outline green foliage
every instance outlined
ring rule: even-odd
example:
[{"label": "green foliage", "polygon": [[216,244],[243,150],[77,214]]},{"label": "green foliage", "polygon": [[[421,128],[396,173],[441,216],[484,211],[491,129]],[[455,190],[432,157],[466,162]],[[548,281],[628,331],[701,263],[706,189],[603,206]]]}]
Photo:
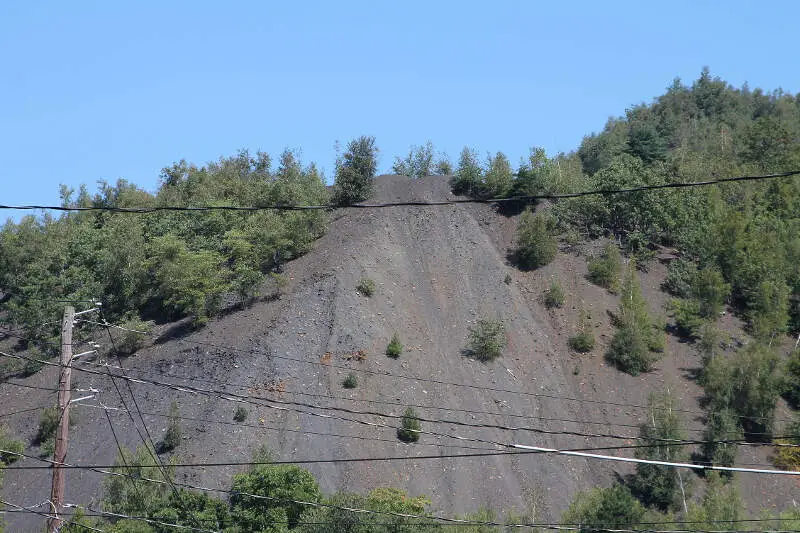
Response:
[{"label": "green foliage", "polygon": [[555,220],[547,214],[534,214],[531,210],[526,210],[521,217],[517,230],[517,244],[516,257],[521,268],[534,269],[550,263],[555,257],[557,253],[557,243],[554,235],[555,231]]},{"label": "green foliage", "polygon": [[[26,329],[26,337],[57,342],[58,324],[36,329],[33,325],[50,322],[64,310],[53,299],[101,299],[107,320],[115,323],[142,318],[168,320],[193,315],[199,325],[219,310],[227,295],[236,294],[244,301],[258,294],[264,275],[285,261],[306,252],[312,242],[324,232],[326,216],[323,211],[305,212],[284,211],[230,212],[217,211],[200,213],[162,212],[120,217],[104,212],[69,213],[56,218],[50,215],[32,216],[0,226],[0,285],[7,296],[0,304],[2,321]],[[83,186],[77,198],[66,187],[61,194],[66,207],[134,207],[293,204],[324,204],[329,201],[325,185],[313,164],[304,168],[292,152],[283,152],[278,170],[270,169],[270,157],[260,152],[254,157],[244,150],[233,157],[223,158],[199,168],[182,161],[162,170],[160,188],[154,196],[121,179],[114,184],[102,182],[93,196]],[[133,347],[139,340],[130,339]]]},{"label": "green foliage", "polygon": [[356,388],[358,384],[358,379],[355,373],[350,372],[345,378],[342,383],[343,388],[351,389]]},{"label": "green foliage", "polygon": [[476,151],[464,146],[459,158],[459,162],[454,175],[451,181],[451,187],[454,194],[463,195],[474,195],[478,193],[482,184],[484,171],[480,163],[478,155]]},{"label": "green foliage", "polygon": [[403,414],[401,421],[401,427],[397,429],[397,435],[400,440],[407,443],[416,442],[419,440],[421,426],[418,415],[412,407],[408,407]]},{"label": "green foliage", "polygon": [[236,422],[242,423],[247,419],[248,413],[247,409],[243,406],[239,405],[235,410],[233,418]]},{"label": "green foliage", "polygon": [[[717,407],[710,410],[701,448],[701,454],[707,462],[719,466],[733,466],[738,448],[735,443],[719,442],[723,441],[736,441],[744,438],[742,429],[739,423],[737,413],[728,407]],[[724,474],[729,477],[733,474]]]},{"label": "green foliage", "polygon": [[53,450],[55,436],[59,423],[59,410],[55,407],[50,407],[42,410],[40,415],[37,433],[34,439],[34,443],[40,446],[45,455],[50,455]]},{"label": "green foliage", "polygon": [[705,323],[700,314],[700,304],[697,300],[691,299],[674,299],[668,304],[679,332],[682,336],[689,337],[694,337],[698,335],[700,330]]},{"label": "green foliage", "polygon": [[800,441],[800,415],[797,415],[795,421],[788,425],[783,433],[789,436],[788,438],[775,440],[779,444],[783,444],[788,446],[778,446],[772,459],[775,466],[781,469],[800,471]]},{"label": "green foliage", "polygon": [[663,350],[663,336],[657,324],[651,319],[647,310],[647,304],[642,296],[640,284],[636,272],[635,264],[631,262],[628,267],[621,291],[620,306],[619,314],[617,318],[618,326],[606,355],[607,360],[621,370],[630,374],[634,375],[651,370],[653,363],[659,359],[657,352]]},{"label": "green foliage", "polygon": [[698,312],[701,317],[708,319],[715,319],[723,309],[724,304],[730,293],[731,288],[730,284],[726,283],[721,273],[715,268],[705,268],[698,271],[694,277],[691,287],[691,294],[699,302]]},{"label": "green foliage", "polygon": [[770,348],[753,342],[730,357],[714,356],[708,360],[703,373],[703,382],[708,402],[712,411],[721,411],[728,408],[742,418],[741,423],[745,434],[761,441],[768,441],[773,428],[775,404],[782,389],[782,380],[778,358]]},{"label": "green foliage", "polygon": [[692,287],[697,271],[696,266],[693,262],[682,259],[677,259],[670,262],[667,269],[667,275],[662,285],[663,289],[674,296],[682,298],[689,298],[692,294]]},{"label": "green foliage", "polygon": [[[681,462],[686,459],[684,446],[669,444],[669,440],[681,440],[686,438],[682,422],[676,411],[677,402],[668,389],[661,394],[651,394],[648,403],[648,423],[642,425],[640,431],[641,443],[650,447],[637,449],[635,457],[654,461]],[[664,511],[671,509],[677,509],[685,491],[684,481],[677,469],[653,464],[641,463],[637,465],[635,474],[631,476],[629,484],[633,493],[645,505],[652,506]]]},{"label": "green foliage", "polygon": [[513,183],[513,171],[506,155],[502,152],[498,152],[493,156],[489,156],[487,160],[487,166],[482,185],[482,195],[489,197],[505,197],[509,192]]},{"label": "green foliage", "polygon": [[615,294],[619,289],[619,279],[622,267],[622,263],[619,249],[612,243],[607,243],[602,252],[598,257],[591,259],[588,263],[588,278],[592,283],[605,288]]},{"label": "green foliage", "polygon": [[9,437],[6,427],[0,427],[0,449],[7,451],[5,452],[0,452],[0,472],[2,471],[2,467],[13,463],[21,459],[21,455],[14,455],[23,453],[24,449],[24,442]]},{"label": "green foliage", "polygon": [[645,510],[640,502],[635,499],[628,488],[623,485],[616,484],[608,488],[597,488],[578,493],[562,516],[561,523],[568,525],[577,525],[582,533],[591,533],[599,529],[625,529],[632,528],[641,521],[645,514]]},{"label": "green foliage", "polygon": [[510,285],[512,282],[512,278],[510,274],[511,273],[507,273],[504,278],[503,281],[506,285]]},{"label": "green foliage", "polygon": [[[417,531],[421,524],[432,526],[435,522],[431,520],[381,514],[355,513],[341,509],[340,507],[364,509],[384,513],[409,514],[427,516],[429,501],[423,496],[411,497],[401,490],[389,488],[376,488],[365,496],[347,493],[337,493],[323,500],[329,507],[320,507],[307,510],[303,515],[302,524],[297,528],[303,533],[337,533],[341,532],[366,533],[388,533]],[[439,529],[435,527],[424,527],[419,530]]]},{"label": "green foliage", "polygon": [[477,321],[475,326],[469,328],[467,355],[484,362],[493,360],[501,355],[507,344],[505,323],[501,320],[484,318]]},{"label": "green foliage", "polygon": [[367,297],[371,297],[374,293],[376,289],[376,284],[372,279],[366,278],[361,278],[356,288],[358,292]]},{"label": "green foliage", "polygon": [[592,351],[595,345],[595,338],[592,332],[588,314],[584,311],[581,311],[579,317],[578,325],[576,334],[568,339],[568,346],[573,350],[580,353],[587,353]]},{"label": "green foliage", "polygon": [[785,362],[783,373],[785,381],[784,390],[784,397],[796,408],[800,408],[800,349],[795,349],[788,357]]},{"label": "green foliage", "polygon": [[362,201],[370,197],[373,191],[374,185],[373,181],[377,170],[377,159],[378,149],[375,145],[375,138],[371,136],[362,136],[349,142],[343,155],[337,159],[334,191],[332,200],[335,205],[345,206]]},{"label": "green foliage", "polygon": [[423,146],[412,146],[408,154],[404,160],[396,156],[392,168],[392,173],[415,178],[419,178],[432,175],[452,175],[452,168],[445,154],[438,154],[438,157],[434,155],[434,148],[432,142],[428,141]]},{"label": "green foliage", "polygon": [[687,525],[691,524],[692,529],[710,530],[709,528],[719,531],[734,531],[739,528],[737,522],[745,518],[745,508],[735,484],[731,483],[726,484],[719,474],[711,471],[708,475],[707,489],[700,505],[695,504],[689,505],[689,511],[686,516]]},{"label": "green foliage", "polygon": [[142,320],[137,316],[133,316],[125,321],[120,325],[126,329],[119,329],[115,328],[118,337],[115,341],[115,346],[118,353],[122,355],[130,355],[147,345],[154,325],[154,321],[146,321]]},{"label": "green foliage", "polygon": [[45,365],[43,361],[47,358],[42,352],[35,347],[29,347],[26,355],[29,359],[25,361],[21,369],[21,373],[22,377],[29,377],[39,372]]},{"label": "green foliage", "polygon": [[[306,506],[288,501],[320,502],[321,496],[317,482],[311,473],[294,465],[257,465],[248,472],[234,475],[231,489],[233,493],[230,498],[231,512],[238,515],[237,519],[243,531],[262,532],[280,531],[280,525],[273,522],[287,522],[290,529],[296,527]],[[246,494],[269,497],[270,499],[255,498]]]},{"label": "green foliage", "polygon": [[[559,201],[552,208],[561,225],[590,238],[612,235],[629,251],[637,255],[652,244],[678,248],[685,260],[673,261],[664,287],[677,297],[698,299],[702,318],[711,320],[726,302],[748,319],[753,335],[764,340],[781,334],[788,327],[800,329],[800,181],[792,179],[732,184],[717,188],[664,190],[656,193],[637,193],[576,198]],[[792,141],[800,135],[800,115],[797,96],[779,90],[767,93],[759,89],[735,88],[712,76],[706,68],[689,87],[678,80],[651,104],[632,106],[623,117],[610,119],[601,133],[585,137],[577,153],[567,158],[581,165],[581,189],[610,189],[705,180],[710,176],[750,175],[790,170],[800,165],[800,145]],[[692,295],[689,289],[695,263],[716,274],[698,280]]]},{"label": "green foliage", "polygon": [[158,449],[158,453],[164,453],[172,451],[180,445],[182,436],[182,432],[180,424],[179,411],[178,404],[174,401],[170,404],[169,415],[169,421],[163,438],[159,444]]},{"label": "green foliage", "polygon": [[561,308],[565,302],[565,296],[562,288],[556,279],[552,280],[549,288],[544,292],[544,304],[548,309],[557,308]]},{"label": "green foliage", "polygon": [[390,342],[387,346],[386,351],[386,355],[393,358],[397,358],[402,354],[404,347],[399,338],[397,332],[395,332]]}]

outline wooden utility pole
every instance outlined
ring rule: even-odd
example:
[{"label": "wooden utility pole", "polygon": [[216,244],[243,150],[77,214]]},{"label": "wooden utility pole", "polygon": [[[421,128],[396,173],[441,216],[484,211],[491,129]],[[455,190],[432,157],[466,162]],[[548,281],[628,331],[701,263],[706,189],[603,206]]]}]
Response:
[{"label": "wooden utility pole", "polygon": [[75,314],[75,309],[71,306],[67,306],[64,311],[61,335],[61,347],[59,389],[58,395],[59,423],[56,436],[54,458],[51,496],[52,510],[54,518],[48,519],[48,533],[56,533],[64,521],[59,517],[64,503],[65,481],[65,471],[61,465],[65,462],[67,449],[69,426],[69,414],[71,381],[72,347],[72,331]]}]

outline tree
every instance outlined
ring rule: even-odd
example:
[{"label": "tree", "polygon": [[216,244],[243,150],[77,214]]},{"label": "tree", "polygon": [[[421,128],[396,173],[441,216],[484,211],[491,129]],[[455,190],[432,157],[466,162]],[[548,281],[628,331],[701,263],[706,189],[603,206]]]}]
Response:
[{"label": "tree", "polygon": [[745,436],[762,442],[769,441],[773,429],[775,405],[782,388],[783,380],[779,373],[780,368],[778,358],[769,347],[756,343],[752,343],[729,357],[717,356],[709,359],[703,373],[704,388],[711,411],[721,411],[727,408],[740,417]]},{"label": "tree", "polygon": [[431,141],[427,141],[423,146],[412,146],[406,158],[402,159],[396,156],[392,168],[392,173],[415,178],[420,178],[434,174],[434,148]]},{"label": "tree", "polygon": [[[729,467],[733,466],[738,448],[737,444],[733,442],[719,442],[723,441],[736,441],[744,438],[742,429],[735,411],[728,407],[719,407],[710,411],[704,435],[704,441],[701,447],[701,453],[706,461],[713,465]],[[733,474],[724,473],[728,478]]]},{"label": "tree", "polygon": [[687,524],[691,524],[691,529],[726,531],[727,530],[734,531],[740,528],[737,523],[745,516],[744,506],[735,484],[731,483],[725,484],[718,472],[711,472],[708,476],[707,489],[701,504],[694,504],[689,507],[689,511],[686,516]]},{"label": "tree", "polygon": [[397,429],[397,435],[400,440],[407,443],[416,442],[419,440],[421,427],[418,415],[412,407],[408,407],[403,414],[401,421],[401,427]]},{"label": "tree", "polygon": [[[231,489],[233,493],[230,498],[231,510],[238,515],[244,532],[266,532],[281,531],[281,522],[287,522],[290,529],[296,526],[307,506],[293,502],[300,501],[316,503],[322,499],[317,482],[311,473],[294,465],[257,465],[248,472],[234,475]],[[250,495],[262,496],[267,498],[257,498]]]},{"label": "tree", "polygon": [[489,156],[487,162],[487,168],[483,182],[484,195],[488,197],[503,197],[507,195],[511,189],[513,181],[513,172],[507,156],[501,152],[497,152],[493,157]]},{"label": "tree", "polygon": [[651,370],[652,364],[660,357],[655,353],[663,350],[663,338],[655,323],[651,319],[647,310],[647,304],[643,297],[634,262],[630,261],[622,286],[619,313],[616,319],[618,326],[606,355],[606,359],[623,371],[634,375]]},{"label": "tree", "polygon": [[526,269],[535,269],[552,262],[557,253],[557,243],[554,235],[555,231],[555,219],[547,214],[534,214],[531,210],[526,210],[521,217],[517,230],[517,245],[516,255],[520,266]]},{"label": "tree", "polygon": [[[669,441],[686,440],[682,422],[676,411],[676,400],[668,389],[661,393],[651,394],[648,403],[648,417],[651,421],[642,425],[640,431],[641,443],[649,447],[637,449],[635,457],[654,461],[679,462],[685,461],[685,447],[678,444],[670,444]],[[636,472],[630,479],[629,485],[633,494],[646,505],[655,507],[663,511],[678,508],[681,501],[685,504],[686,500],[684,481],[677,468],[647,463],[639,463],[636,468]]]},{"label": "tree", "polygon": [[345,151],[341,158],[337,159],[333,198],[334,204],[344,206],[365,200],[373,193],[373,182],[377,169],[377,158],[378,150],[375,144],[375,138],[371,136],[362,136],[349,142]]},{"label": "tree", "polygon": [[[427,526],[422,530],[436,529],[432,520],[405,517],[400,514],[427,515],[430,502],[423,496],[411,497],[401,490],[390,488],[378,488],[369,492],[366,496],[346,493],[337,493],[325,499],[326,507],[319,507],[308,510],[303,516],[303,522],[298,529],[303,533],[338,533],[342,532],[365,533],[401,533],[416,531],[422,523]],[[377,513],[353,513],[342,508],[354,508],[370,510]],[[379,513],[393,513],[388,515]]]},{"label": "tree", "polygon": [[597,488],[584,492],[578,493],[562,516],[561,522],[566,525],[580,527],[582,533],[592,533],[598,530],[632,528],[641,521],[645,513],[645,509],[633,496],[628,488],[623,485],[616,484],[611,487],[605,488]]},{"label": "tree", "polygon": [[479,161],[477,152],[465,146],[461,152],[456,170],[451,182],[451,187],[454,194],[465,195],[475,195],[480,192],[480,188],[483,178],[483,169]]}]

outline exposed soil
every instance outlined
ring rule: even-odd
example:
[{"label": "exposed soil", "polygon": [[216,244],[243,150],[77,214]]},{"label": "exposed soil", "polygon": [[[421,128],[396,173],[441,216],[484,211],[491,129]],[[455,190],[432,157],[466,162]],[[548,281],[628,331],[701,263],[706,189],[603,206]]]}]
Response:
[{"label": "exposed soil", "polygon": [[[131,376],[284,401],[397,415],[412,403],[423,418],[617,435],[636,435],[646,410],[601,402],[643,406],[650,392],[669,386],[678,396],[690,438],[699,438],[703,425],[700,403],[702,391],[691,377],[700,363],[692,345],[668,335],[666,355],[652,373],[633,378],[606,365],[602,356],[613,332],[607,312],[617,308],[619,298],[585,281],[587,249],[563,248],[554,263],[533,272],[521,272],[506,262],[517,221],[483,205],[349,210],[338,216],[311,253],[286,265],[289,282],[282,295],[214,320],[204,329],[155,344],[123,362]],[[174,454],[178,462],[248,461],[256,448],[265,443],[283,460],[459,454],[478,451],[461,447],[500,449],[492,444],[426,434],[415,444],[400,443],[394,429],[298,413],[302,410],[396,427],[397,419],[316,409],[306,406],[274,404],[287,410],[246,405],[250,415],[242,425],[232,421],[238,402],[145,384],[130,384],[142,412],[166,414],[171,400],[179,403],[181,416],[204,420],[182,420],[184,440]],[[551,455],[510,456],[307,465],[325,490],[366,491],[379,486],[393,486],[431,498],[434,509],[445,514],[472,512],[483,506],[535,512],[538,520],[557,520],[576,491],[609,483],[632,470],[625,464]],[[564,448],[636,444],[632,441],[423,423],[423,430],[480,440]],[[78,406],[79,422],[71,433],[69,463],[112,464],[118,452],[103,410]],[[501,358],[486,364],[463,356],[469,326],[482,317],[501,317],[507,324],[508,346]],[[798,481],[775,476],[739,475],[738,482],[750,508],[785,508],[798,492]],[[378,200],[437,200],[451,197],[446,179],[387,176],[377,179]],[[49,470],[7,471],[2,494],[30,506],[49,498]],[[87,503],[101,498],[103,474],[73,469],[67,475],[67,502]],[[177,481],[227,489],[232,475],[241,468],[177,468]],[[592,354],[576,356],[566,348],[581,309],[588,311],[599,343]],[[50,392],[2,386],[0,393],[5,413],[47,403]],[[640,278],[652,312],[662,314],[667,297],[658,289],[666,268],[655,261]],[[121,407],[116,389],[107,377],[74,372],[74,388],[96,387],[103,405]],[[126,412],[109,411],[121,443],[132,448],[142,443]],[[541,294],[555,276],[566,290],[566,306],[549,312],[541,303]],[[11,431],[30,440],[36,432],[37,412],[7,418]],[[40,521],[34,516],[21,513],[7,516],[9,531],[34,530]],[[768,449],[744,447],[738,462],[768,465]],[[144,415],[149,432],[157,442],[167,426],[166,416]],[[396,361],[383,353],[394,332],[398,333],[407,349]],[[51,388],[57,380],[54,369],[46,369],[23,382]],[[354,289],[363,276],[374,280],[378,288],[369,299]],[[343,389],[342,380],[352,370],[359,376],[356,389]],[[741,325],[730,315],[722,320],[724,328],[737,333]],[[126,383],[116,382],[132,408]],[[443,385],[415,378],[468,385]],[[631,449],[607,453],[632,456]],[[35,460],[25,458],[21,465],[37,465]]]}]

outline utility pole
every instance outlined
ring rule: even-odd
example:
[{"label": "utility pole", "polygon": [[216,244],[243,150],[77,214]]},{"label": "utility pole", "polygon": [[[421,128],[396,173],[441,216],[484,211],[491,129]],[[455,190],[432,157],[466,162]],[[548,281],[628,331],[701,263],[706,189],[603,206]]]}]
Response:
[{"label": "utility pole", "polygon": [[60,369],[58,400],[59,414],[59,424],[56,435],[53,470],[51,497],[50,499],[53,507],[53,518],[48,519],[47,529],[49,533],[57,533],[63,521],[59,516],[64,502],[65,482],[65,471],[61,465],[65,462],[67,449],[69,426],[69,415],[71,380],[72,348],[72,331],[75,314],[75,309],[71,306],[67,306],[64,311],[61,334],[61,346]]}]

